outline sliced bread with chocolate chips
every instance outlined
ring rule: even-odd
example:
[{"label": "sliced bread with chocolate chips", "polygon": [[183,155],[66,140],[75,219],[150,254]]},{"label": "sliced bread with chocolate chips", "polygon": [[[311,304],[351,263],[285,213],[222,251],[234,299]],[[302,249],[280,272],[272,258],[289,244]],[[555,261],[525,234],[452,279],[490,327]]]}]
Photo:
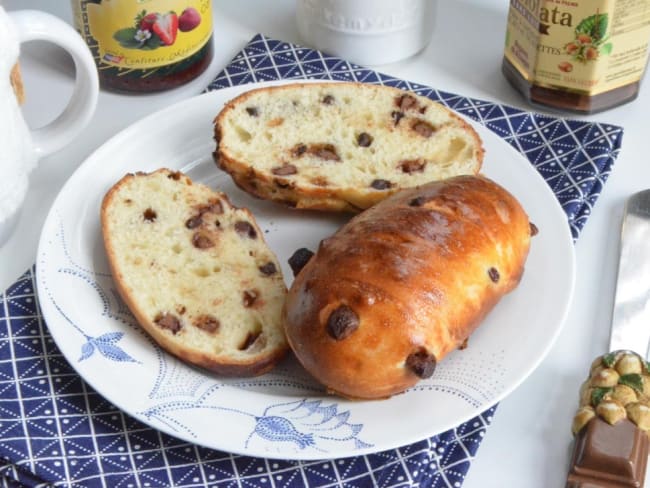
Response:
[{"label": "sliced bread with chocolate chips", "polygon": [[229,173],[239,187],[257,197],[284,203],[294,207],[328,210],[358,211],[369,207],[399,190],[458,175],[479,173],[483,158],[482,141],[474,129],[454,112],[427,98],[391,87],[356,83],[302,83],[261,88],[246,92],[227,103],[215,119],[214,131],[217,147],[214,156],[219,167]]},{"label": "sliced bread with chocolate chips", "polygon": [[249,376],[261,374],[272,368],[288,350],[281,322],[281,311],[286,295],[286,288],[278,261],[263,239],[263,233],[248,210],[234,207],[225,195],[193,182],[184,174],[162,169],[151,173],[128,174],[113,186],[104,198],[101,210],[101,222],[104,242],[110,266],[118,291],[139,323],[163,349],[188,362],[227,376]]}]

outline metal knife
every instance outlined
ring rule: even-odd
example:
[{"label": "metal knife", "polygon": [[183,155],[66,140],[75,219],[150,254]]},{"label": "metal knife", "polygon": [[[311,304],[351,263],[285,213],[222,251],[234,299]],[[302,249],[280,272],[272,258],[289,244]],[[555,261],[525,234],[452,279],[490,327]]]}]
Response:
[{"label": "metal knife", "polygon": [[650,366],[646,360],[650,338],[650,189],[632,195],[626,203],[621,230],[620,253],[609,348],[611,352],[597,358],[592,364],[588,379],[583,383],[580,393],[580,406],[574,418],[572,429],[575,437],[574,449],[566,488],[644,487],[644,483],[650,443]]}]

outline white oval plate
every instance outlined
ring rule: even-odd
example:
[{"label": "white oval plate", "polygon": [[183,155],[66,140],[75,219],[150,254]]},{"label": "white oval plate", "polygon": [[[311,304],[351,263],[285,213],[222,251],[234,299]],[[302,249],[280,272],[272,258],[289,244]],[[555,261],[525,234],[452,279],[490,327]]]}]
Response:
[{"label": "white oval plate", "polygon": [[44,224],[37,257],[37,283],[41,308],[51,333],[60,350],[85,381],[115,405],[147,424],[182,439],[220,450],[259,457],[308,460],[358,455],[402,446],[453,428],[499,402],[531,373],[547,353],[562,327],[572,295],[574,282],[574,252],[566,216],[546,183],[529,162],[491,131],[475,124],[487,150],[483,173],[505,186],[519,199],[541,232],[534,238],[523,278],[518,288],[503,299],[471,337],[467,349],[453,353],[440,363],[433,377],[402,394],[382,401],[348,401],[327,395],[290,357],[272,372],[258,378],[225,379],[187,365],[160,350],[141,330],[115,291],[104,252],[99,221],[100,202],[107,190],[127,172],[152,171],[160,167],[175,169],[228,194],[235,205],[250,207],[282,265],[286,281],[293,277],[286,260],[298,247],[316,248],[319,241],[334,232],[347,216],[298,211],[255,199],[239,190],[213,163],[212,121],[225,102],[254,86],[248,85],[208,93],[179,103],[143,119],[112,138],[89,157],[70,178],[58,196]]}]

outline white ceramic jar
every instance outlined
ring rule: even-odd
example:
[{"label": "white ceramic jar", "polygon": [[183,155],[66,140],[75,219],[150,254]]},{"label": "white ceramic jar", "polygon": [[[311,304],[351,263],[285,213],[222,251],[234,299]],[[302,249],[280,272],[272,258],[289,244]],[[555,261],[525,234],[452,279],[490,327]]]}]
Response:
[{"label": "white ceramic jar", "polygon": [[426,47],[431,38],[434,21],[436,0],[297,0],[296,11],[298,30],[303,41],[309,46],[359,64],[372,65],[391,63],[414,55]]}]

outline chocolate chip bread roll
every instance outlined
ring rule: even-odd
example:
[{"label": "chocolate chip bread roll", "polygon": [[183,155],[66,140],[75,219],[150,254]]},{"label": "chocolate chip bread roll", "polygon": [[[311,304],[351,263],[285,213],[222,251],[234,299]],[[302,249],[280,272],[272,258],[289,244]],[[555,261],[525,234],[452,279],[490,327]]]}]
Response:
[{"label": "chocolate chip bread roll", "polygon": [[207,186],[192,182],[186,175],[162,169],[148,174],[142,173],[126,175],[109,190],[103,201],[101,219],[104,242],[111,269],[118,291],[142,327],[161,347],[183,360],[223,375],[250,376],[261,374],[270,369],[289,351],[280,320],[286,291],[279,263],[264,241],[263,235],[249,210],[232,206],[225,194],[213,191]]},{"label": "chocolate chip bread roll", "polygon": [[357,83],[302,83],[263,88],[249,91],[228,102],[215,120],[216,160],[219,167],[229,173],[237,185],[254,196],[301,208],[328,210],[358,211],[367,208],[399,190],[458,175],[479,173],[483,158],[482,142],[472,127],[452,111],[427,98],[392,87]]},{"label": "chocolate chip bread roll", "polygon": [[356,216],[331,237],[322,241],[316,253],[301,269],[289,291],[283,312],[285,328],[289,343],[302,365],[331,392],[352,398],[368,399],[389,397],[434,374],[436,364],[452,351],[461,346],[503,295],[515,288],[522,275],[529,248],[532,227],[524,210],[513,196],[491,180],[477,176],[461,176],[399,192]]}]

